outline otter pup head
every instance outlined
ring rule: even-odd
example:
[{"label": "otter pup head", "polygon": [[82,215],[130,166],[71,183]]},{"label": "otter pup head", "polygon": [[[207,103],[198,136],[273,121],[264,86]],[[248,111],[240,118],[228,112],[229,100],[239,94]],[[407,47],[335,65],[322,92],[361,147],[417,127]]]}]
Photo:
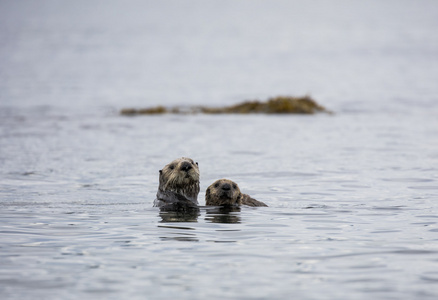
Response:
[{"label": "otter pup head", "polygon": [[198,165],[198,163],[195,163],[192,159],[183,157],[182,158],[176,159],[168,164],[161,170],[159,172],[159,191],[164,192],[171,192],[185,196],[188,199],[193,201],[197,204],[197,198],[200,188],[199,183],[200,175]]},{"label": "otter pup head", "polygon": [[240,190],[238,185],[234,182],[230,180],[226,179],[219,179],[209,186],[206,191],[206,206],[238,206],[242,204],[242,194]]}]

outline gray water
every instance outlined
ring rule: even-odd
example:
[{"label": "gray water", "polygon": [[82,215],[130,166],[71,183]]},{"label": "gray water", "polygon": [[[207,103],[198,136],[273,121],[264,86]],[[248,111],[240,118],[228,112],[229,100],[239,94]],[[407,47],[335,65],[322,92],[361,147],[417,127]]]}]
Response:
[{"label": "gray water", "polygon": [[[437,299],[438,290],[438,5],[436,1],[146,1],[1,1],[0,9],[0,299]],[[247,208],[228,213],[202,207],[199,215],[183,216],[160,212],[152,206],[158,184],[158,170],[173,159],[186,155],[199,163],[201,174],[200,205],[204,205],[205,188],[215,180],[226,177],[238,182],[242,191],[270,205],[266,208]],[[310,95],[336,114],[267,116],[263,115],[175,115],[124,117],[117,114],[121,108],[163,105],[226,105],[249,99],[264,100],[272,95]]]}]

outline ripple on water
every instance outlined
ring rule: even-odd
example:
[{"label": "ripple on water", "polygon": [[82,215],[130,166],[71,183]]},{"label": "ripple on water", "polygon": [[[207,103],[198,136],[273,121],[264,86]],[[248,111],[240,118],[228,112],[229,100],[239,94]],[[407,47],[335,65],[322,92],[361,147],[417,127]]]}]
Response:
[{"label": "ripple on water", "polygon": [[[165,1],[105,1],[105,8],[97,1],[64,1],[62,5],[49,5],[42,0],[24,7],[21,1],[0,1],[1,54],[0,91],[0,292],[2,299],[279,299],[438,299],[437,119],[436,44],[436,2],[393,1],[318,1],[318,10],[311,1],[211,1],[198,1],[196,6]],[[197,214],[160,213],[152,204],[158,184],[158,171],[168,160],[187,155],[199,161],[201,172],[201,202],[208,184],[221,177],[232,177],[243,191],[270,205],[266,208],[243,208],[230,212],[202,207]],[[123,106],[221,104],[262,97],[281,91],[299,92],[313,89],[320,100],[338,112],[332,116],[200,115],[171,115],[125,118],[116,113]],[[99,10],[100,18],[84,10],[85,6],[91,11]],[[352,69],[364,71],[345,77]],[[257,72],[248,77],[248,68]]]}]

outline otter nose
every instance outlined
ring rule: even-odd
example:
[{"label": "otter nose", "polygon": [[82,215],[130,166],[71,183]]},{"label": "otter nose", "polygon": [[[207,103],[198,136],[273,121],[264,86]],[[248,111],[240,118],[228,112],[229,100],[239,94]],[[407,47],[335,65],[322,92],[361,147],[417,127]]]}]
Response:
[{"label": "otter nose", "polygon": [[227,190],[227,191],[231,189],[231,185],[227,183],[223,184],[225,185],[222,185],[221,189],[223,190]]},{"label": "otter nose", "polygon": [[191,164],[188,162],[183,162],[181,166],[181,170],[187,172],[192,168]]}]

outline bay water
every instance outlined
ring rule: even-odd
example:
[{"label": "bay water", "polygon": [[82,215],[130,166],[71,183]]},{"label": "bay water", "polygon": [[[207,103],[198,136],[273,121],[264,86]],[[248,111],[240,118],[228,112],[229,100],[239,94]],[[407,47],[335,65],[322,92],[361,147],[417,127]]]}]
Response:
[{"label": "bay water", "polygon": [[[365,299],[436,299],[438,295],[438,41],[438,4],[434,1],[183,1],[42,1],[0,1],[0,295],[2,299]],[[120,116],[119,109],[131,107],[205,105],[214,107],[280,95],[302,96],[308,94],[335,114],[300,115],[192,115]],[[190,216],[161,212],[152,206],[158,186],[158,171],[171,160],[186,155],[199,163],[201,175],[200,213]],[[205,207],[205,189],[218,178],[232,178],[248,194],[270,206],[226,212]]]}]

